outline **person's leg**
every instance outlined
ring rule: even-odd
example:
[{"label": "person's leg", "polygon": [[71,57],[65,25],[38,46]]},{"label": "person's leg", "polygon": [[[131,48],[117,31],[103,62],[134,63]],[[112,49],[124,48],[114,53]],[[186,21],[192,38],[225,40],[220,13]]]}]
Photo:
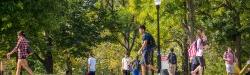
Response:
[{"label": "person's leg", "polygon": [[30,74],[28,75],[33,75],[33,73],[29,66],[28,67],[28,63],[26,59],[22,59],[23,63],[22,61],[22,66],[25,70],[26,68],[26,71]]},{"label": "person's leg", "polygon": [[174,64],[173,65],[173,75],[175,75],[176,71],[176,66],[178,65]]},{"label": "person's leg", "polygon": [[130,70],[127,70],[127,75],[130,75]]},{"label": "person's leg", "polygon": [[152,65],[153,63],[152,62],[153,58],[152,60],[153,55],[152,57],[153,53],[152,51],[147,51],[146,54],[146,58],[145,56],[146,62],[146,63],[148,70],[155,70],[153,71],[158,72],[158,68],[157,68]]},{"label": "person's leg", "polygon": [[201,66],[200,65],[199,71],[199,75],[203,75],[203,69],[205,69]]},{"label": "person's leg", "polygon": [[197,57],[198,61],[200,65],[196,68],[195,69],[195,70],[190,73],[194,74],[198,72],[199,74],[200,75],[204,74],[203,73],[203,68],[204,64],[203,59],[202,57]]},{"label": "person's leg", "polygon": [[156,73],[158,70],[158,69],[152,65],[148,65],[148,68],[155,71]]},{"label": "person's leg", "polygon": [[168,71],[169,75],[172,75],[172,64],[169,64],[169,68]]},{"label": "person's leg", "polygon": [[191,75],[195,75],[198,71],[199,73],[200,66],[200,65],[194,69],[191,73],[193,74]]},{"label": "person's leg", "polygon": [[90,75],[95,75],[95,71],[90,71]]},{"label": "person's leg", "polygon": [[20,75],[21,67],[21,61],[18,59],[16,71],[16,75]]},{"label": "person's leg", "polygon": [[143,63],[141,66],[141,73],[142,75],[146,75],[146,67]]},{"label": "person's leg", "polygon": [[126,75],[126,71],[125,70],[121,71],[123,72],[123,75]]}]

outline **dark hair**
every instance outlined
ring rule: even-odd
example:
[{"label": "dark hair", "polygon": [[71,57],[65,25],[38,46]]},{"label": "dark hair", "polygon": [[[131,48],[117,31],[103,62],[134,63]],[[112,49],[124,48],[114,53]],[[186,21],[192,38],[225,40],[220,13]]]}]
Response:
[{"label": "dark hair", "polygon": [[140,29],[146,30],[146,29],[145,25],[140,25],[139,28]]},{"label": "dark hair", "polygon": [[94,55],[91,51],[89,54],[89,56],[94,57]]},{"label": "dark hair", "polygon": [[24,36],[25,38],[25,34],[24,31],[19,31],[18,34],[18,36]]},{"label": "dark hair", "polygon": [[174,50],[174,48],[171,48],[170,51],[173,52]]}]

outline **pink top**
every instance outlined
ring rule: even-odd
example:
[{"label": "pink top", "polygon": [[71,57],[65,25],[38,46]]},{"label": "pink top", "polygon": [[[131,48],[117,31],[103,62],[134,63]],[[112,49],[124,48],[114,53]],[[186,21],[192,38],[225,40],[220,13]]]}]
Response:
[{"label": "pink top", "polygon": [[224,55],[224,59],[226,59],[226,63],[229,64],[233,64],[234,62],[234,56],[232,52],[225,52]]}]

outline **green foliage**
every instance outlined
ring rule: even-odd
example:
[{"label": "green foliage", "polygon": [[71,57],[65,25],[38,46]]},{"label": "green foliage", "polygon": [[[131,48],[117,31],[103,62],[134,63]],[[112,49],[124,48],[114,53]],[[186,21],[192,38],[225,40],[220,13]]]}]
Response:
[{"label": "green foliage", "polygon": [[[81,74],[84,69],[86,72],[86,63],[87,55],[91,52],[95,54],[98,60],[97,68],[98,68],[97,74],[104,72],[107,74],[120,74],[120,69],[121,65],[120,62],[125,52],[129,50],[132,57],[135,57],[137,52],[141,45],[141,37],[138,32],[137,27],[142,24],[146,25],[147,31],[153,35],[156,39],[157,31],[156,21],[157,19],[156,8],[154,4],[154,0],[23,0],[19,1],[11,0],[3,0],[0,4],[0,59],[5,60],[5,54],[10,51],[15,46],[16,40],[16,32],[20,30],[24,30],[33,50],[41,59],[45,59],[47,52],[52,52],[54,67],[54,73],[60,74],[64,74],[66,70],[72,69],[74,74]],[[205,56],[206,64],[205,75],[225,75],[225,69],[224,62],[222,59],[222,55],[228,45],[235,49],[237,48],[235,36],[240,36],[241,59],[240,63],[244,64],[249,57],[250,27],[249,15],[250,1],[246,0],[194,0],[195,16],[195,20],[194,31],[203,27],[208,37],[209,47],[207,51],[205,51]],[[160,8],[160,38],[162,53],[167,53],[169,48],[175,48],[178,58],[178,71],[183,72],[183,68],[184,57],[183,53],[186,45],[190,41],[186,39],[189,35],[184,25],[186,22],[187,15],[186,0],[162,0]],[[46,73],[44,64],[34,55],[29,58],[30,64],[33,69],[36,73]],[[14,58],[5,61],[9,64],[7,70],[15,71],[15,59]]]}]

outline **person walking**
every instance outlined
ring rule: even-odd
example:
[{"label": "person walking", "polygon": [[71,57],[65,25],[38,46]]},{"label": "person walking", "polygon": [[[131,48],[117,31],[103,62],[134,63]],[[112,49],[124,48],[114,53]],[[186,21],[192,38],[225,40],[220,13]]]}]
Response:
[{"label": "person walking", "polygon": [[196,72],[199,72],[199,75],[202,75],[203,73],[204,68],[205,64],[205,60],[203,56],[203,54],[204,52],[207,39],[207,37],[205,35],[204,31],[200,29],[196,32],[198,33],[196,43],[196,50],[197,50],[195,58],[196,57],[197,58],[199,65],[195,70],[191,72],[193,74],[191,75],[195,75]]},{"label": "person walking", "polygon": [[235,59],[234,58],[234,54],[231,49],[232,48],[228,47],[226,52],[224,52],[223,58],[225,62],[227,74],[229,75],[233,75],[234,73],[234,63]]},{"label": "person walking", "polygon": [[168,54],[165,53],[161,55],[161,75],[169,75],[168,72],[169,65],[168,58]]},{"label": "person walking", "polygon": [[122,69],[123,75],[130,75],[131,61],[131,59],[127,53],[124,58],[122,60]]},{"label": "person walking", "polygon": [[95,59],[93,54],[90,54],[88,60],[88,74],[91,75],[95,75],[96,67],[96,59]]},{"label": "person walking", "polygon": [[158,69],[156,68],[151,64],[154,64],[150,61],[152,61],[152,57],[154,46],[155,48],[155,43],[154,39],[151,34],[150,34],[146,32],[146,27],[143,25],[142,24],[139,28],[139,31],[142,36],[142,45],[139,51],[138,50],[138,54],[142,56],[141,63],[141,65],[142,75],[146,75],[147,74],[146,70],[147,68],[150,69],[155,70],[153,71],[158,72]]},{"label": "person walking", "polygon": [[18,38],[16,39],[18,39],[17,43],[15,47],[11,52],[7,53],[7,59],[10,59],[10,56],[15,52],[19,53],[18,54],[18,59],[17,66],[16,75],[20,75],[21,68],[24,68],[27,72],[28,70],[29,75],[33,75],[33,73],[29,66],[28,65],[28,61],[26,60],[28,56],[30,56],[32,53],[30,49],[31,49],[29,45],[29,41],[27,40],[23,31],[19,31],[18,34]]},{"label": "person walking", "polygon": [[175,75],[176,71],[177,58],[175,52],[174,54],[174,49],[172,48],[171,47],[170,52],[168,55],[169,64],[169,68],[168,71],[169,75]]}]

